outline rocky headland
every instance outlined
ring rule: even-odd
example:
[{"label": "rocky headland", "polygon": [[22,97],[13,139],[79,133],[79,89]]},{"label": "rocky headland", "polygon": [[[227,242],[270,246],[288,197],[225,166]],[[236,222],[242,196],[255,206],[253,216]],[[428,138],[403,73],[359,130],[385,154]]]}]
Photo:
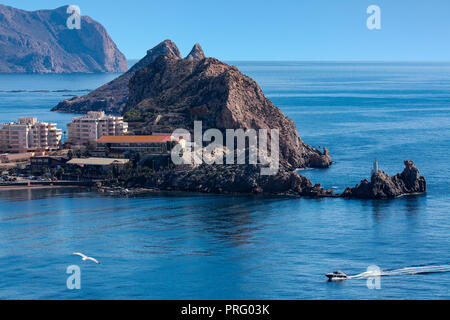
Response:
[{"label": "rocky headland", "polygon": [[0,4],[0,73],[86,73],[109,72],[125,72],[128,68],[126,58],[119,50],[103,26],[88,16],[81,16],[81,29],[68,29],[66,20],[71,16],[67,12],[68,5],[52,10],[25,11]]},{"label": "rocky headland", "polygon": [[203,130],[218,129],[223,132],[227,129],[278,129],[280,133],[279,141],[280,149],[280,170],[272,176],[262,176],[260,165],[204,165],[179,167],[160,171],[133,169],[119,177],[120,184],[127,188],[157,188],[162,190],[213,193],[271,194],[316,197],[334,197],[371,199],[394,198],[404,194],[425,192],[426,186],[424,178],[419,175],[418,170],[412,162],[405,162],[407,167],[403,173],[393,177],[381,172],[373,176],[371,182],[365,181],[355,188],[348,188],[342,195],[334,194],[332,190],[325,190],[319,184],[313,185],[310,180],[298,174],[297,168],[328,168],[332,163],[330,154],[325,147],[322,152],[304,143],[298,135],[296,125],[266,98],[260,87],[254,80],[243,74],[236,68],[213,58],[207,58],[200,45],[196,44],[188,56],[183,59],[175,44],[171,40],[166,40],[147,52],[146,56],[127,72],[111,82],[84,96],[62,101],[52,110],[65,112],[84,113],[93,110],[104,110],[110,113],[123,114],[134,134],[170,133],[177,129],[186,129],[192,133],[195,121],[202,121]]}]

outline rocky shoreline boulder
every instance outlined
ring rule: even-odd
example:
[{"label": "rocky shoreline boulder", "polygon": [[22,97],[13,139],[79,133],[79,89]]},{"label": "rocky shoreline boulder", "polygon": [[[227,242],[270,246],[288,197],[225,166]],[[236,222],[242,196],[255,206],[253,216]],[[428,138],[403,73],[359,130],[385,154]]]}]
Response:
[{"label": "rocky shoreline boulder", "polygon": [[371,199],[391,199],[410,194],[423,193],[427,191],[427,186],[425,178],[421,176],[419,170],[412,161],[404,161],[405,167],[403,172],[392,177],[385,173],[386,172],[379,171],[373,175],[370,182],[366,180],[361,181],[361,184],[356,186],[355,188],[347,188],[341,196],[341,197],[346,198]]}]

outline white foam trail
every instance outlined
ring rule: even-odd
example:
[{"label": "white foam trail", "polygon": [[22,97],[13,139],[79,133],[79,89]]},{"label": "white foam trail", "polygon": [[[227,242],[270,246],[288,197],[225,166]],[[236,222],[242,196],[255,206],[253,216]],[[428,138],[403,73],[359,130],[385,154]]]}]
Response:
[{"label": "white foam trail", "polygon": [[443,265],[439,266],[429,266],[413,267],[409,267],[393,270],[381,270],[380,272],[374,271],[365,272],[360,274],[348,277],[348,279],[364,279],[372,277],[383,276],[381,277],[388,276],[416,275],[419,274],[437,273],[450,272],[450,265]]}]

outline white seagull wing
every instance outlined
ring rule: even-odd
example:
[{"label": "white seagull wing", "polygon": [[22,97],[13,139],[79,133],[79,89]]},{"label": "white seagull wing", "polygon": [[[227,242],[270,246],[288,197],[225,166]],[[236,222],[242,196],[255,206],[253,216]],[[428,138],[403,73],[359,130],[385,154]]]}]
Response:
[{"label": "white seagull wing", "polygon": [[82,257],[84,259],[89,258],[87,256],[81,253],[79,253],[76,252],[72,254],[75,255]]},{"label": "white seagull wing", "polygon": [[94,258],[90,257],[87,257],[87,260],[90,260],[98,264],[100,264],[100,262]]}]

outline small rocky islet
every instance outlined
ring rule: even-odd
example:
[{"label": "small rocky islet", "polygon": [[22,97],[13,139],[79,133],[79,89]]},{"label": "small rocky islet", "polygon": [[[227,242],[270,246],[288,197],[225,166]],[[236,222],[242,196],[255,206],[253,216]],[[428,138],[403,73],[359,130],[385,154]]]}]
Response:
[{"label": "small rocky islet", "polygon": [[379,170],[372,175],[370,183],[367,179],[362,181],[361,184],[353,188],[347,188],[340,197],[347,198],[372,199],[389,199],[398,197],[409,194],[414,194],[425,193],[427,189],[426,179],[420,175],[420,172],[413,161],[406,160],[408,161],[404,161],[405,168],[403,172],[391,177],[384,172]]},{"label": "small rocky islet", "polygon": [[364,180],[354,188],[347,188],[343,194],[334,194],[333,190],[326,190],[318,184],[313,185],[311,181],[296,171],[302,168],[329,168],[333,163],[328,149],[320,151],[304,143],[298,135],[296,125],[266,98],[258,84],[252,79],[243,74],[236,68],[213,58],[206,58],[200,45],[196,44],[189,55],[183,59],[177,46],[171,40],[166,40],[147,52],[146,56],[128,71],[109,83],[83,96],[61,101],[52,111],[79,113],[104,110],[110,113],[123,114],[133,132],[140,134],[151,134],[155,132],[172,132],[180,127],[192,132],[195,121],[202,121],[204,130],[213,129],[278,129],[280,133],[280,169],[275,175],[269,176],[260,175],[260,165],[203,165],[150,172],[141,174],[130,172],[120,177],[119,182],[125,188],[157,188],[161,190],[212,193],[232,193],[289,195],[319,198],[324,197],[340,197],[348,199],[384,199],[395,198],[403,195],[426,192],[426,182],[412,161],[405,161],[405,168],[403,172],[392,177],[381,171],[375,172],[370,181]]}]

